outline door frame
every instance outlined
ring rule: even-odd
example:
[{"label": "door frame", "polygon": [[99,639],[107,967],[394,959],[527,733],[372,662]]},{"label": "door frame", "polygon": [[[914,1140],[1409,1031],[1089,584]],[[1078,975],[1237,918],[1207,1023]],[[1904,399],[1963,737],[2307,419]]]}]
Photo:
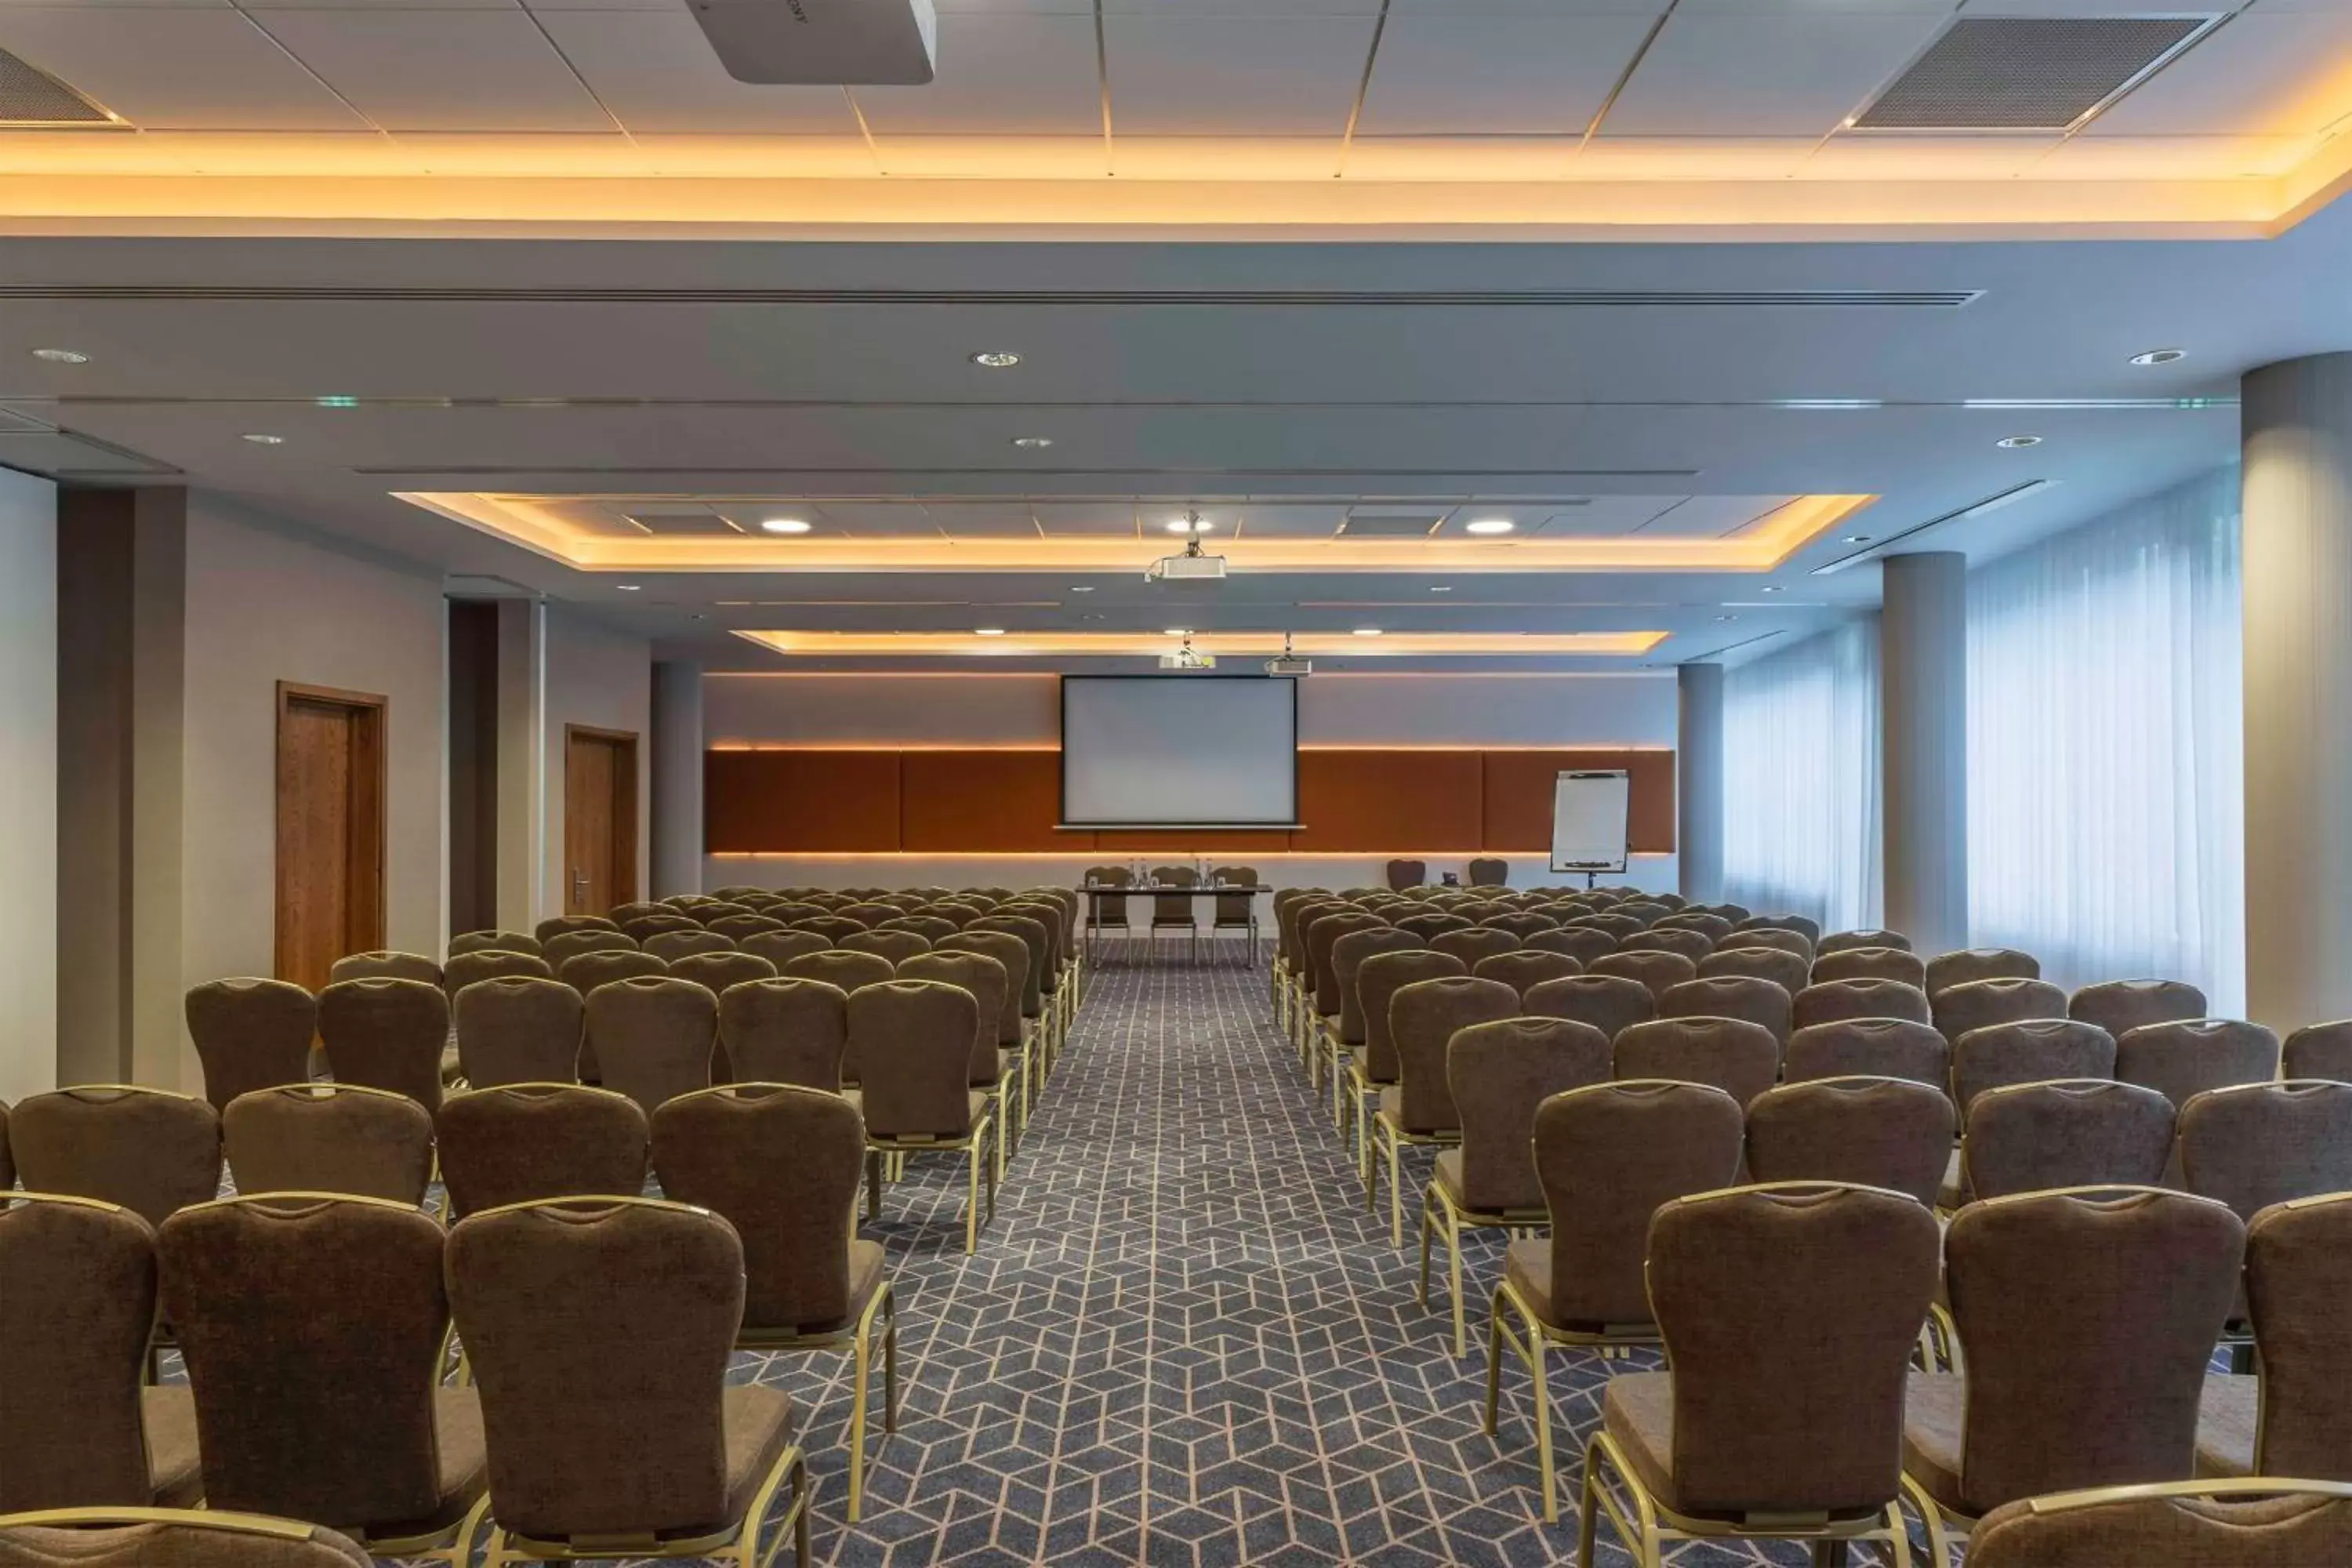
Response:
[{"label": "door frame", "polygon": [[[282,766],[289,710],[297,702],[342,709],[356,716],[354,758],[351,774],[360,823],[355,823],[352,841],[352,854],[346,866],[357,884],[346,892],[357,907],[372,907],[378,941],[388,940],[387,867],[388,863],[388,696],[282,680],[276,683],[272,761],[273,828],[272,864],[273,930],[273,973],[282,977],[288,969],[283,873],[278,859],[287,801]],[[372,816],[374,832],[362,843],[363,819]]]},{"label": "door frame", "polygon": [[560,841],[563,848],[562,895],[558,903],[562,913],[570,910],[572,886],[570,863],[570,826],[572,815],[570,759],[575,736],[611,744],[617,753],[612,809],[614,880],[612,906],[636,901],[639,896],[638,853],[640,843],[638,804],[641,736],[635,731],[567,722],[564,726],[564,829]]}]

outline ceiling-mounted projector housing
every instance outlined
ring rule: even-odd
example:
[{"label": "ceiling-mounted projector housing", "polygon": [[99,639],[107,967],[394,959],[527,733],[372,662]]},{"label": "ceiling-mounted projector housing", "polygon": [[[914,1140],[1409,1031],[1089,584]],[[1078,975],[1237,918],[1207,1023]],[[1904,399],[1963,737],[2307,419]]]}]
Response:
[{"label": "ceiling-mounted projector housing", "polygon": [[1152,563],[1144,574],[1147,581],[1165,582],[1222,581],[1227,574],[1226,558],[1193,552],[1163,557]]},{"label": "ceiling-mounted projector housing", "polygon": [[1267,659],[1264,667],[1265,673],[1269,676],[1306,677],[1311,675],[1313,668],[1312,660],[1307,658],[1286,654]]},{"label": "ceiling-mounted projector housing", "polygon": [[932,0],[690,0],[690,9],[728,73],[739,81],[760,85],[927,85],[935,79],[937,23]]}]

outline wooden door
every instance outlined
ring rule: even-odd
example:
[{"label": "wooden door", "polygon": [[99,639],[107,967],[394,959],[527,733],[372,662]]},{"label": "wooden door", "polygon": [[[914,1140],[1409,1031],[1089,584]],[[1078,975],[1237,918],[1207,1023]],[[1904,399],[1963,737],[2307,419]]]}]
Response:
[{"label": "wooden door", "polygon": [[384,697],[279,683],[276,773],[276,975],[315,991],[328,984],[333,962],[350,953],[379,949],[385,941],[384,878],[384,781],[386,703]]},{"label": "wooden door", "polygon": [[564,913],[601,916],[618,904],[636,900],[637,824],[636,820],[637,736],[634,733],[566,726]]}]

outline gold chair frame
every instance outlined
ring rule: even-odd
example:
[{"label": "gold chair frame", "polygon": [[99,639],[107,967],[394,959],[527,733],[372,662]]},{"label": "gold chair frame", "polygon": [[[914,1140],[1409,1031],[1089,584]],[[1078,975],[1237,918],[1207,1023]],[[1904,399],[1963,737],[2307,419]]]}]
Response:
[{"label": "gold chair frame", "polygon": [[737,1349],[756,1352],[780,1352],[851,1347],[853,1363],[853,1405],[850,1426],[849,1521],[854,1523],[862,1519],[866,1458],[865,1447],[871,1374],[873,1329],[877,1315],[883,1322],[884,1439],[896,1432],[898,1387],[895,1296],[892,1282],[886,1276],[852,1327],[808,1335],[788,1331],[747,1328],[738,1335]]},{"label": "gold chair frame", "polygon": [[1465,1208],[1446,1191],[1433,1172],[1424,1189],[1420,1227],[1419,1303],[1428,1306],[1432,1234],[1442,1225],[1447,1247],[1455,1358],[1467,1356],[1466,1308],[1463,1282],[1461,1232],[1465,1229],[1504,1229],[1514,1233],[1549,1226],[1549,1209],[1539,1207],[1482,1212]]},{"label": "gold chair frame", "polygon": [[[1891,1548],[1895,1568],[1909,1568],[1912,1554],[1899,1496],[1884,1509],[1855,1517],[1839,1518],[1825,1514],[1751,1514],[1737,1520],[1715,1520],[1681,1515],[1656,1500],[1638,1479],[1615,1439],[1604,1431],[1596,1433],[1587,1447],[1579,1538],[1578,1568],[1592,1568],[1598,1520],[1603,1512],[1631,1550],[1638,1568],[1663,1568],[1662,1546],[1668,1541],[1769,1539],[1825,1543],[1869,1541]],[[1909,1477],[1901,1478],[1908,1490]]]},{"label": "gold chair frame", "polygon": [[[969,1151],[970,1171],[964,1250],[968,1256],[976,1252],[979,1228],[993,1219],[1002,1165],[1002,1135],[993,1113],[983,1110],[965,1135],[954,1138],[925,1136],[866,1136],[866,1216],[869,1221],[879,1219],[881,1191],[885,1182],[884,1163],[887,1156],[901,1169],[905,1154],[947,1150]],[[982,1199],[985,1176],[986,1218],[982,1218]],[[994,1163],[989,1159],[991,1142],[995,1143],[998,1159]]]},{"label": "gold chair frame", "polygon": [[[1507,1342],[1530,1373],[1544,1521],[1550,1524],[1558,1520],[1558,1482],[1544,1352],[1547,1344],[1594,1350],[1604,1358],[1622,1355],[1631,1348],[1658,1345],[1661,1342],[1654,1323],[1625,1324],[1594,1332],[1563,1329],[1543,1321],[1517,1286],[1507,1279],[1493,1291],[1487,1350],[1485,1429],[1489,1437],[1496,1435],[1500,1393],[1501,1349]],[[1527,1325],[1524,1339],[1507,1323],[1504,1310],[1507,1303]]]},{"label": "gold chair frame", "polygon": [[[1388,1168],[1391,1197],[1391,1247],[1402,1248],[1402,1184],[1400,1152],[1403,1146],[1430,1147],[1452,1147],[1460,1144],[1459,1129],[1426,1133],[1407,1131],[1383,1110],[1376,1110],[1371,1122],[1372,1136]],[[1372,1167],[1377,1162],[1368,1161],[1367,1212],[1377,1212],[1377,1173]]]},{"label": "gold chair frame", "polygon": [[91,1529],[154,1523],[310,1543],[319,1529],[308,1522],[259,1514],[195,1509],[184,1510],[135,1506],[82,1506],[0,1515],[0,1531],[18,1529]]}]

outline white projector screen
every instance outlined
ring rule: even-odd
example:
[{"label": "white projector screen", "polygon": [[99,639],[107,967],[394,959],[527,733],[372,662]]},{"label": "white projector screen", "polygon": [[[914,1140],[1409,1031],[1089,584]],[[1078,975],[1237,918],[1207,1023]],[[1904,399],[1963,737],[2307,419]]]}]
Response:
[{"label": "white projector screen", "polygon": [[1550,869],[1555,873],[1578,871],[1622,873],[1627,868],[1630,774],[1622,770],[1559,773],[1556,781]]},{"label": "white projector screen", "polygon": [[1064,676],[1062,682],[1062,825],[1073,827],[1286,827],[1297,820],[1297,682],[1286,678],[1193,676]]}]

